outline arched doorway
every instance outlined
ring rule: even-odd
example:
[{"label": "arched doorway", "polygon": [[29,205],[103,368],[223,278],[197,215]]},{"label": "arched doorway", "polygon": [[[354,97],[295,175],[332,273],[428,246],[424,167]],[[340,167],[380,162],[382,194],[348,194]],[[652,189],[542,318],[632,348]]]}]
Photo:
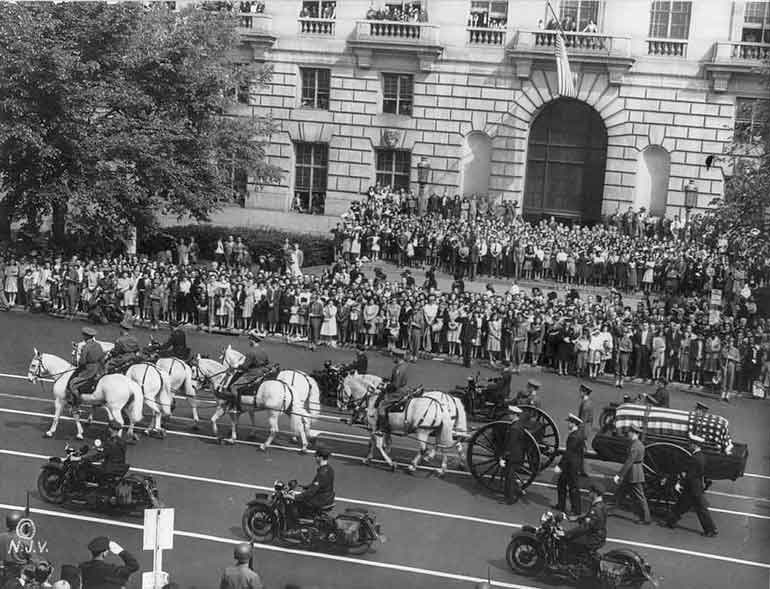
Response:
[{"label": "arched doorway", "polygon": [[607,146],[607,135],[606,128],[599,114],[589,105],[581,101],[569,99],[557,99],[544,107],[531,125],[528,148],[528,155],[523,214],[529,217],[554,216],[558,218],[588,221],[601,218]]},{"label": "arched doorway", "polygon": [[645,207],[651,216],[664,216],[666,211],[670,170],[670,154],[663,148],[656,145],[650,145],[639,154],[639,165],[636,177],[636,186],[634,204],[636,209]]},{"label": "arched doorway", "polygon": [[484,132],[474,131],[466,136],[463,144],[461,164],[462,176],[462,195],[469,196],[475,194],[487,196],[489,186],[491,159],[491,140]]}]

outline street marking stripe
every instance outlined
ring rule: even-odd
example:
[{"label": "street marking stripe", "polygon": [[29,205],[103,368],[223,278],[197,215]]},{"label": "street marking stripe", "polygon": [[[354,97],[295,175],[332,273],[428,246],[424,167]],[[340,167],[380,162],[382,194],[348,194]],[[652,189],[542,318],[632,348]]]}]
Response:
[{"label": "street marking stripe", "polygon": [[[305,551],[267,544],[254,543],[253,546],[258,549],[326,560],[366,566],[447,579],[471,583],[489,582],[487,579],[452,573],[391,563],[364,560],[355,558],[324,553]],[[31,508],[31,513],[54,517],[64,518],[138,530],[143,530],[143,526],[136,524],[43,509]],[[242,543],[244,539],[234,539],[199,533],[179,530],[174,530],[174,536],[185,538],[235,545]],[[491,585],[508,589],[540,589],[536,587],[491,580]],[[7,510],[25,510],[24,506],[0,504],[0,508]]]}]

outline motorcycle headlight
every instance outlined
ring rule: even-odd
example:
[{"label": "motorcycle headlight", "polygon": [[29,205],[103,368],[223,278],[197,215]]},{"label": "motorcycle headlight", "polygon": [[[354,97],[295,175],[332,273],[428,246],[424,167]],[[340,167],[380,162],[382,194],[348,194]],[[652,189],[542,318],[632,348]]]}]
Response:
[{"label": "motorcycle headlight", "polygon": [[95,439],[94,442],[94,447],[98,449],[102,447],[102,441],[99,439]]}]

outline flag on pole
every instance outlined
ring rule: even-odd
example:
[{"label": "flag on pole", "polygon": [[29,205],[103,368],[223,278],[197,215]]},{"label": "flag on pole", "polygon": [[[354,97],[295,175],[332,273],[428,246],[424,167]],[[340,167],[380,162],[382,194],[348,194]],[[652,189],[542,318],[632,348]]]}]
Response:
[{"label": "flag on pole", "polygon": [[558,85],[558,95],[565,97],[576,98],[577,96],[574,79],[568,59],[565,40],[560,29],[556,34],[555,54],[556,58]]}]

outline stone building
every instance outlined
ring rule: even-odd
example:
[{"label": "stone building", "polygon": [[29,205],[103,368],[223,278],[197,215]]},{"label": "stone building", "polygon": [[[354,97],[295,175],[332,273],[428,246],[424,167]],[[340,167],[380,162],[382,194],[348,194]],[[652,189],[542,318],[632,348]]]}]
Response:
[{"label": "stone building", "polygon": [[[523,214],[592,220],[618,209],[644,206],[654,214],[685,214],[685,204],[701,209],[723,192],[723,169],[703,165],[707,154],[720,154],[730,143],[736,126],[744,129],[756,122],[757,100],[767,98],[757,68],[770,54],[770,3],[735,0],[553,0],[553,11],[566,29],[565,40],[578,96],[572,100],[557,96],[554,17],[545,0],[423,0],[416,2],[349,0],[265,0],[264,12],[242,14],[243,58],[273,65],[272,85],[245,92],[239,114],[270,112],[281,128],[270,140],[269,158],[286,172],[282,184],[258,189],[248,183],[247,207],[338,215],[375,181],[418,189],[418,167],[426,167],[427,192],[469,195],[484,194],[520,203]],[[408,12],[407,21],[384,20]]]}]

